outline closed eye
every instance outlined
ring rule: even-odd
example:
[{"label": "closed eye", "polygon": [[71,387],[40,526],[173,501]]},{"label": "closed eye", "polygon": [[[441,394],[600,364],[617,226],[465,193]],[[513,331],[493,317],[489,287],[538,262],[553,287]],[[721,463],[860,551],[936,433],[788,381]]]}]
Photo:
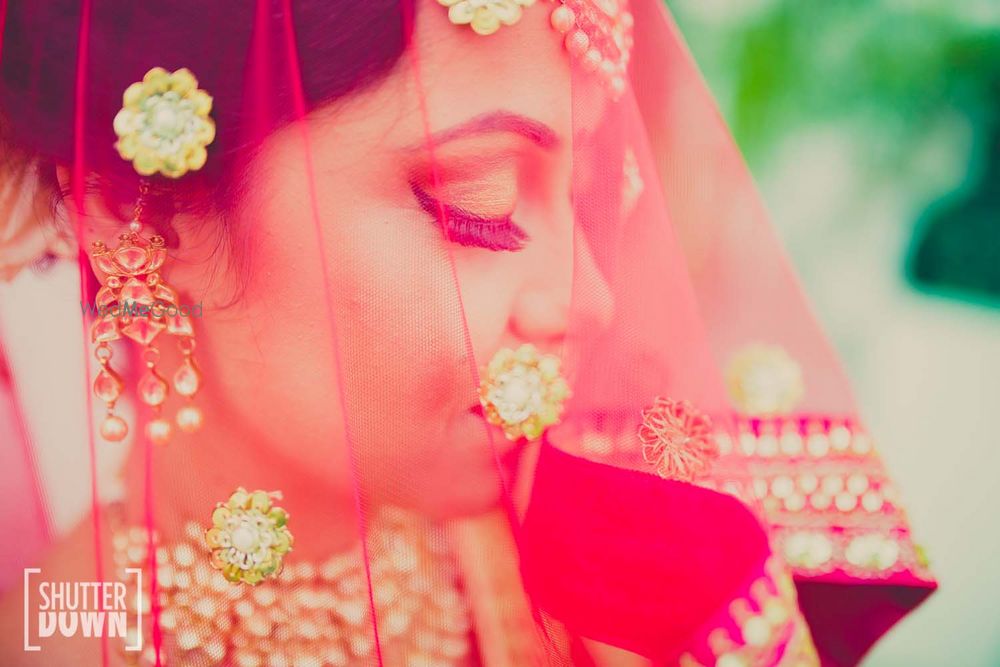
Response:
[{"label": "closed eye", "polygon": [[513,221],[510,215],[495,217],[486,217],[453,205],[443,202],[429,194],[415,182],[411,180],[410,187],[421,208],[432,217],[439,226],[443,224],[446,236],[449,240],[465,246],[478,247],[494,251],[517,251],[522,249],[530,239],[529,235]]}]

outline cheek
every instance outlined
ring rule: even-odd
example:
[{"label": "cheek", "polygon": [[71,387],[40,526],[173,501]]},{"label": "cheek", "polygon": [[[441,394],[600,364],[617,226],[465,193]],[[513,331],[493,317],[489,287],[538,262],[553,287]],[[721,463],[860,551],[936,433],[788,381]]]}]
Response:
[{"label": "cheek", "polygon": [[[360,410],[389,409],[412,415],[445,415],[458,407],[473,390],[469,373],[465,371],[462,311],[446,252],[433,234],[413,234],[413,226],[405,223],[406,214],[389,209],[380,213],[368,207],[369,218],[392,220],[389,224],[360,224],[330,252],[336,253],[333,290],[345,298],[337,298],[337,327],[345,366],[346,386]],[[425,421],[421,429],[433,425]]]},{"label": "cheek", "polygon": [[482,250],[456,252],[455,257],[455,267],[461,289],[462,303],[477,372],[481,372],[498,348],[510,344],[508,337],[509,324],[517,289],[516,277],[519,273],[517,266],[521,259],[517,253],[492,253]]},{"label": "cheek", "polygon": [[[225,425],[274,456],[273,460],[305,474],[320,475],[347,489],[351,483],[351,454],[370,497],[440,512],[484,507],[495,501],[500,488],[485,423],[468,412],[478,399],[465,336],[471,337],[476,366],[483,366],[504,338],[514,288],[509,281],[511,255],[456,247],[444,248],[438,232],[419,213],[381,205],[377,198],[357,196],[366,189],[355,183],[350,192],[340,183],[319,190],[324,252],[317,247],[314,219],[297,173],[286,171],[284,179],[273,178],[245,228],[252,231],[248,263],[254,268],[240,302],[225,310],[208,309],[199,350]],[[218,300],[229,292],[220,286]]]},{"label": "cheek", "polygon": [[[364,416],[350,427],[358,448],[355,453],[366,487],[374,497],[443,517],[487,508],[499,498],[500,486],[494,455],[486,424],[469,410],[478,404],[477,388],[467,352],[464,314],[468,316],[473,341],[488,341],[486,348],[475,350],[480,366],[504,332],[506,297],[498,298],[490,267],[496,257],[481,251],[474,257],[459,257],[462,285],[472,286],[459,300],[449,252],[431,235],[426,246],[415,244],[412,236],[396,236],[384,229],[360,245],[380,248],[378,257],[369,252],[365,263],[342,263],[343,279],[351,283],[350,293],[357,297],[340,311],[350,413]],[[353,257],[352,243],[339,250]],[[402,255],[410,258],[402,263],[395,259]]]},{"label": "cheek", "polygon": [[199,347],[209,384],[205,387],[226,428],[240,432],[242,443],[261,450],[275,460],[318,475],[342,477],[347,463],[344,449],[336,444],[343,440],[343,422],[332,348],[325,333],[325,323],[317,317],[321,310],[286,306],[259,299],[252,290],[245,296],[246,304],[207,323]]},{"label": "cheek", "polygon": [[[245,315],[217,332],[214,350],[232,384],[245,383],[254,389],[241,412],[268,439],[268,445],[282,449],[300,465],[317,465],[332,440],[347,452],[346,433],[350,433],[359,470],[375,495],[383,496],[401,488],[417,490],[445,482],[427,477],[452,457],[448,424],[454,415],[466,413],[477,400],[473,378],[466,360],[461,312],[448,257],[433,234],[415,234],[398,212],[366,202],[356,210],[342,208],[324,218],[328,271],[324,274],[317,251],[305,252],[314,236],[309,219],[282,217],[282,233],[266,234],[255,259],[259,267],[244,300]],[[332,332],[322,280],[328,279],[334,323]],[[340,416],[342,401],[349,416],[346,426]],[[337,356],[332,345],[331,333],[336,334]],[[313,444],[291,448],[290,442]]]}]

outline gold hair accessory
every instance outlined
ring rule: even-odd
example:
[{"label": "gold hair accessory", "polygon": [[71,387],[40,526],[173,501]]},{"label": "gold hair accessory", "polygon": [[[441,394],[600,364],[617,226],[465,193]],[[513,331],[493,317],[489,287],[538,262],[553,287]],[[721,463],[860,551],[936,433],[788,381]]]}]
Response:
[{"label": "gold hair accessory", "polygon": [[281,492],[268,492],[257,490],[251,493],[240,486],[225,503],[219,502],[212,514],[213,527],[205,532],[205,542],[212,551],[211,564],[231,582],[255,585],[265,579],[278,576],[282,569],[284,556],[292,549],[293,537],[287,527],[288,515],[282,508],[272,505],[272,500],[281,500]]},{"label": "gold hair accessory", "polygon": [[[201,428],[203,414],[192,402],[203,381],[193,356],[195,346],[194,329],[176,291],[162,278],[161,271],[167,257],[164,239],[160,235],[143,236],[142,218],[150,183],[143,179],[128,231],[119,235],[117,246],[112,249],[100,241],[93,242],[90,253],[102,286],[95,297],[97,317],[91,328],[92,341],[97,345],[95,354],[101,366],[93,386],[96,396],[107,403],[107,415],[99,429],[103,438],[111,442],[122,441],[128,433],[128,424],[113,412],[124,388],[123,379],[110,365],[113,354],[111,343],[125,336],[142,346],[141,360],[147,368],[137,385],[140,400],[152,408],[155,417],[146,425],[146,434],[153,443],[163,444],[171,438],[172,424],[159,414],[171,388],[158,371],[159,349],[153,344],[163,331],[177,337],[182,360],[172,377],[173,390],[188,401],[176,414],[177,427],[188,433]],[[115,131],[120,138],[115,146],[123,158],[131,161],[138,174],[145,176],[157,172],[176,178],[205,164],[205,146],[214,139],[215,125],[207,115],[211,107],[211,98],[197,87],[197,81],[186,68],[170,74],[161,68],[152,68],[141,83],[132,84],[124,95],[125,106],[115,118]]]},{"label": "gold hair accessory", "polygon": [[480,398],[487,421],[492,424],[501,426],[507,438],[512,441],[523,437],[530,441],[539,439],[546,428],[559,422],[564,402],[569,395],[569,389],[565,379],[561,375],[559,358],[553,355],[541,355],[533,345],[525,344],[515,350],[506,347],[498,351],[489,363],[479,389]]},{"label": "gold hair accessory", "polygon": [[158,173],[171,178],[179,178],[188,172],[200,169],[207,160],[206,148],[215,139],[215,124],[209,115],[212,108],[212,97],[198,87],[198,81],[188,69],[182,68],[170,73],[159,66],[147,71],[141,82],[132,83],[123,94],[123,107],[114,118],[114,131],[119,138],[115,146],[122,158],[131,161],[136,172],[145,177]]},{"label": "gold hair accessory", "polygon": [[514,25],[521,19],[523,12],[522,7],[531,7],[536,0],[437,0],[442,5],[449,8],[448,16],[452,23],[458,25],[468,25],[477,33],[481,35],[488,35],[494,33],[503,25]]},{"label": "gold hair accessory", "polygon": [[754,343],[741,348],[732,358],[726,370],[726,383],[732,401],[745,414],[759,416],[786,414],[796,407],[804,395],[804,384],[800,364],[780,345]]},{"label": "gold hair accessory", "polygon": [[[547,0],[555,6],[550,16],[551,26],[564,37],[564,45],[571,56],[579,61],[585,70],[597,73],[609,87],[616,99],[626,88],[627,68],[633,43],[632,30],[635,18],[628,10],[627,0]],[[535,0],[437,0],[442,5],[449,8],[449,20],[455,25],[469,25],[474,32],[483,35],[493,34],[503,25],[514,25],[521,19],[524,7],[535,5]]]},{"label": "gold hair accessory", "polygon": [[655,467],[657,474],[666,479],[690,482],[706,472],[714,459],[719,457],[719,449],[714,436],[711,420],[693,408],[689,402],[657,397],[652,405],[642,411],[643,420],[638,432],[644,460]]}]

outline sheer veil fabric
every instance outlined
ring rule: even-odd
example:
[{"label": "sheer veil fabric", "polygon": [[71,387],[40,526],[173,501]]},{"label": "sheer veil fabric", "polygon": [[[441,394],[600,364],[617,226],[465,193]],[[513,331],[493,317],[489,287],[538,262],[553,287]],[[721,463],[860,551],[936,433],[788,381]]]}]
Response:
[{"label": "sheer veil fabric", "polygon": [[[62,198],[56,217],[80,240],[81,303],[94,303],[106,279],[87,252],[97,240],[114,249],[143,191],[143,229],[166,240],[162,279],[191,307],[204,427],[157,445],[146,425],[188,405],[175,391],[158,410],[133,398],[152,368],[169,383],[190,352],[165,333],[156,334],[155,368],[125,336],[111,342],[112,360],[136,413],[124,442],[104,442],[99,419],[92,425],[88,448],[129,447],[128,461],[115,479],[93,478],[93,507],[77,538],[37,532],[4,559],[12,569],[44,562],[56,579],[66,561],[94,564],[82,579],[115,579],[128,566],[148,572],[144,651],[126,656],[115,639],[88,643],[95,664],[188,665],[746,665],[855,664],[875,640],[936,587],[911,536],[899,499],[858,416],[846,377],[811,313],[737,150],[672,20],[658,0],[296,2],[291,0],[210,3],[10,2],[0,23],[0,115],[6,144],[23,152]],[[176,179],[157,174],[141,178],[113,147],[122,93],[154,67],[189,70],[210,96],[216,132],[203,167]],[[205,538],[218,502],[286,509],[294,542],[276,576],[252,583],[227,583]],[[488,390],[523,362],[545,371],[555,358],[568,391],[554,423],[535,437],[510,438],[491,416]],[[57,490],[35,483],[28,425],[4,423],[6,482],[40,518]],[[92,333],[103,317],[90,311],[71,338],[88,360],[87,402],[101,368]],[[17,414],[17,377],[0,373],[0,415]],[[549,411],[544,385],[525,394]]]}]

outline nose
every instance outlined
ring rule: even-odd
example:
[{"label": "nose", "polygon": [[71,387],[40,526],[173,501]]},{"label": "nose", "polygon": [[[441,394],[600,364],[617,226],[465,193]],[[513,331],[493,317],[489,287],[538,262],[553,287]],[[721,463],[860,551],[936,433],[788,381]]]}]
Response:
[{"label": "nose", "polygon": [[601,272],[589,244],[578,229],[575,242],[558,256],[535,258],[531,281],[526,281],[516,297],[511,311],[510,332],[520,340],[551,348],[562,344],[570,327],[575,331],[583,331],[607,328],[613,316],[614,301],[611,289]]},{"label": "nose", "polygon": [[[518,339],[547,347],[559,345],[564,339],[568,323],[571,297],[569,289],[558,289],[553,283],[539,288],[526,288],[519,293],[512,309],[510,327],[511,333]],[[560,285],[565,288],[569,285]]]}]

